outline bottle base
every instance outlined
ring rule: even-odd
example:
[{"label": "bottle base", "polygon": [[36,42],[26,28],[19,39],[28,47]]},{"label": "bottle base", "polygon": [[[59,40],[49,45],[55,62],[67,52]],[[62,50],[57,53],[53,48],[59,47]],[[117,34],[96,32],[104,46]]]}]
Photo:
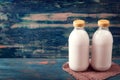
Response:
[{"label": "bottle base", "polygon": [[99,67],[101,66],[92,66],[93,69],[97,71],[105,71],[109,70],[111,66],[106,66],[108,67],[104,66]]},{"label": "bottle base", "polygon": [[69,68],[74,71],[78,72],[79,71],[83,72],[87,70],[88,67],[73,67],[69,65]]}]

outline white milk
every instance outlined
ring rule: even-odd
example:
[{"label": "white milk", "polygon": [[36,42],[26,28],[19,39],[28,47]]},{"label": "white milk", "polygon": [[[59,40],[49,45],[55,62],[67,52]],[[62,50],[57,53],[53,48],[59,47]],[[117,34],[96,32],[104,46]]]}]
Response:
[{"label": "white milk", "polygon": [[94,69],[100,71],[104,71],[108,70],[111,66],[112,60],[112,52],[113,38],[111,33],[108,28],[109,24],[109,20],[107,24],[106,22],[106,25],[104,20],[102,21],[101,19],[102,22],[99,21],[98,24],[100,26],[98,30],[94,33],[92,40],[92,53],[91,64]]},{"label": "white milk", "polygon": [[85,23],[82,19],[82,23],[81,20],[76,20],[74,22],[73,21],[74,29],[71,33],[69,37],[69,65],[70,69],[74,70],[75,71],[84,71],[88,68],[89,62],[89,38],[87,33],[84,29],[84,25]]}]

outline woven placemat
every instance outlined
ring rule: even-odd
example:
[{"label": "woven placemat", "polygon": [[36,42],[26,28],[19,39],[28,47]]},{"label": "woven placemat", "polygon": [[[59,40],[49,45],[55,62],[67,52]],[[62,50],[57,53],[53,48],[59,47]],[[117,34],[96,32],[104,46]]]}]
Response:
[{"label": "woven placemat", "polygon": [[120,65],[116,64],[117,63],[112,63],[112,65],[110,69],[106,71],[102,72],[97,71],[93,70],[91,66],[89,66],[89,67],[86,71],[82,72],[76,72],[70,69],[69,67],[69,63],[67,61],[64,65],[63,63],[62,69],[63,67],[63,70],[67,72],[73,76],[76,80],[103,80],[116,75],[119,74],[120,74]]}]

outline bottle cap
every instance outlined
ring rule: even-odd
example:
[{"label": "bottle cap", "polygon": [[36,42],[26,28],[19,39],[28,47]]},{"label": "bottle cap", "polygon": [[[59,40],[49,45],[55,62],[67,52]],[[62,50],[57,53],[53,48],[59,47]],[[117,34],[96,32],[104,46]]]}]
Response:
[{"label": "bottle cap", "polygon": [[83,20],[74,20],[73,22],[73,26],[76,27],[84,27],[85,25],[85,21]]},{"label": "bottle cap", "polygon": [[98,21],[98,26],[103,27],[109,27],[110,25],[110,21],[108,20],[102,19]]}]

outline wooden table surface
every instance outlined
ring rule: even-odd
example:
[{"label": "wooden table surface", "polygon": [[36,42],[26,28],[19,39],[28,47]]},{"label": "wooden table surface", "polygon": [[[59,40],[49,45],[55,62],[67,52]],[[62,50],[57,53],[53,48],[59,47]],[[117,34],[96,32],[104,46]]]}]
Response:
[{"label": "wooden table surface", "polygon": [[[15,59],[11,58],[13,59],[7,58],[2,58],[4,59],[0,59],[0,80],[76,80],[73,77],[64,71],[62,69],[62,65],[69,60],[65,59],[44,59],[36,58],[38,59],[28,58],[23,59],[21,58],[22,59],[14,58]],[[112,77],[106,80],[120,80],[120,75],[119,75]],[[116,59],[113,59],[113,62],[120,64],[120,58]]]}]

